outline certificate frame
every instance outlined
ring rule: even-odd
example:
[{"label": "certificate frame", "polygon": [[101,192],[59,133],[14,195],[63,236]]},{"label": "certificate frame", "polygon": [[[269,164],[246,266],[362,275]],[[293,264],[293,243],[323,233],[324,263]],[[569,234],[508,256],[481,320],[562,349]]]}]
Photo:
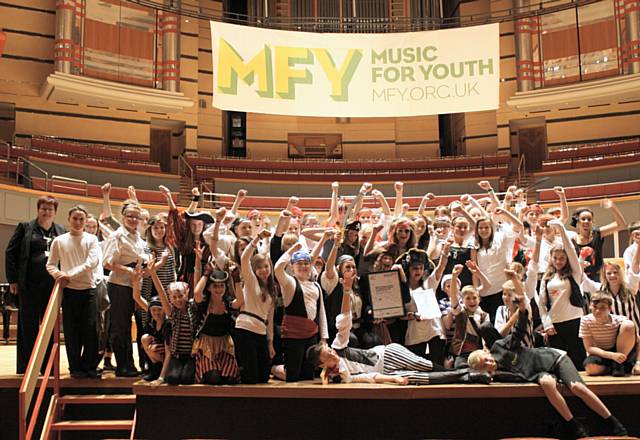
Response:
[{"label": "certificate frame", "polygon": [[404,303],[402,297],[400,275],[397,270],[388,270],[390,271],[372,272],[367,275],[371,305],[374,319],[395,318],[405,316],[406,312]]}]

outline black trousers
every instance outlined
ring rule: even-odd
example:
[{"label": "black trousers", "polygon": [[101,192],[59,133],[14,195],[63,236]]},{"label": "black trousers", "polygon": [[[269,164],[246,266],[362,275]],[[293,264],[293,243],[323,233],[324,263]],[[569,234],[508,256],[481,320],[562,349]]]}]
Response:
[{"label": "black trousers", "polygon": [[[435,364],[442,365],[444,364],[445,348],[446,341],[437,336],[426,342],[406,346],[407,349],[418,356],[431,361]],[[426,350],[427,344],[429,347],[429,354],[426,354]]]},{"label": "black trousers", "polygon": [[[19,286],[18,290],[19,308],[18,317],[16,374],[25,374],[30,357],[35,345],[41,322],[44,317],[54,283],[53,277],[38,283],[28,284],[25,286]],[[50,340],[44,362],[40,371],[44,373],[52,346],[52,340]]]},{"label": "black trousers", "polygon": [[497,310],[499,306],[503,305],[502,292],[498,292],[484,297],[481,297],[480,302],[480,306],[482,310],[489,314],[491,323],[495,323],[495,319]]},{"label": "black trousers", "polygon": [[129,368],[130,359],[132,359],[131,326],[131,317],[134,311],[134,303],[131,287],[124,286],[108,283],[108,291],[111,302],[111,322],[109,339],[114,353],[118,369],[123,370]]},{"label": "black trousers", "polygon": [[318,339],[317,335],[307,339],[298,339],[282,338],[282,342],[284,350],[286,377],[286,382],[296,382],[300,380],[309,380],[314,378],[314,368],[306,359],[306,352],[307,348],[317,343]]},{"label": "black trousers", "polygon": [[169,362],[166,380],[169,385],[189,385],[194,383],[195,379],[195,358],[190,355],[181,355],[179,356],[171,356]]},{"label": "black trousers", "polygon": [[566,351],[568,356],[574,364],[577,370],[584,370],[583,364],[586,355],[582,339],[578,337],[580,322],[580,318],[576,318],[565,322],[553,324],[557,334],[555,335],[549,336],[549,346]]},{"label": "black trousers", "polygon": [[96,308],[95,289],[78,290],[65,288],[63,294],[62,306],[65,343],[70,372],[92,371],[96,369],[98,362],[98,340],[96,328],[96,321],[97,313]]},{"label": "black trousers", "polygon": [[267,383],[269,379],[270,369],[270,362],[268,350],[268,344],[266,335],[260,335],[244,329],[236,328],[235,333],[235,352],[241,375],[241,383],[246,384]]}]

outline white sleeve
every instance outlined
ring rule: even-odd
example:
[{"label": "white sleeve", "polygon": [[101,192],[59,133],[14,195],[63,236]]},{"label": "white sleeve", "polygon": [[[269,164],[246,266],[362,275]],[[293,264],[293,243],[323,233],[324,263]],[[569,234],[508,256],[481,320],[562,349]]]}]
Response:
[{"label": "white sleeve", "polygon": [[338,331],[332,345],[331,345],[333,349],[338,350],[346,348],[348,346],[349,340],[350,331],[352,327],[352,313],[340,313],[336,318],[336,327]]},{"label": "white sleeve", "polygon": [[322,274],[320,278],[320,283],[322,287],[328,296],[332,294],[337,285],[339,281],[339,279],[337,275],[337,269],[336,272],[336,276],[332,279],[329,278],[328,279],[326,269]]},{"label": "white sleeve", "polygon": [[582,280],[580,287],[583,292],[588,292],[592,293],[598,291],[601,287],[601,283],[591,280],[589,277],[585,276]]},{"label": "white sleeve", "polygon": [[534,261],[529,261],[529,263],[527,266],[526,279],[524,285],[526,295],[528,299],[532,299],[537,297],[537,293],[536,289],[537,285],[537,276],[539,267],[539,263]]},{"label": "white sleeve", "polygon": [[376,377],[379,373],[375,372],[372,372],[368,373],[362,373],[354,375],[350,375],[352,384],[353,383],[375,383],[375,379]]}]

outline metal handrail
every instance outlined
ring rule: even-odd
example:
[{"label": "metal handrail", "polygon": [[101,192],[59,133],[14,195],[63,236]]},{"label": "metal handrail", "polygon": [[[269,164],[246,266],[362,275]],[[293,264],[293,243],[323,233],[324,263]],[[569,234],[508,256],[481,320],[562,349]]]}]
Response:
[{"label": "metal handrail", "polygon": [[0,144],[2,144],[6,147],[7,151],[6,158],[7,161],[6,176],[8,179],[10,176],[10,172],[11,152],[11,145],[10,143],[3,140],[0,140]]},{"label": "metal handrail", "polygon": [[16,161],[16,184],[18,185],[20,184],[19,180],[21,176],[26,179],[32,182],[33,180],[30,175],[25,174],[20,172],[20,161],[21,161],[43,174],[45,179],[45,186],[44,190],[47,191],[49,187],[49,173],[41,167],[36,164],[23,156],[19,156]]},{"label": "metal handrail", "polygon": [[[195,174],[193,169],[187,161],[183,154],[178,155],[178,174],[181,176],[188,177],[190,180],[191,187],[195,186],[194,185],[194,174]],[[184,173],[183,175],[183,171],[187,171],[188,169],[188,174]]]},{"label": "metal handrail", "polygon": [[[33,436],[42,404],[50,377],[53,369],[53,393],[52,400],[60,394],[60,364],[59,360],[60,352],[59,346],[60,342],[60,325],[59,318],[62,299],[62,288],[59,282],[55,282],[42,323],[24,376],[19,389],[19,430],[20,440],[30,440]],[[29,418],[29,412],[38,380],[38,375],[44,362],[50,339],[53,334],[54,340],[44,374],[40,386],[37,397]]]},{"label": "metal handrail", "polygon": [[527,174],[526,173],[526,157],[523,153],[520,157],[518,164],[517,173],[517,183],[518,187],[521,187],[522,176]]},{"label": "metal handrail", "polygon": [[[63,176],[56,175],[52,175],[50,181],[51,182],[50,187],[51,191],[55,192],[55,181],[60,181],[81,184],[79,185],[84,185],[84,195],[87,196],[88,194],[88,181],[80,179],[71,178]],[[69,186],[59,185],[59,187],[71,189],[77,189],[79,188]]]}]

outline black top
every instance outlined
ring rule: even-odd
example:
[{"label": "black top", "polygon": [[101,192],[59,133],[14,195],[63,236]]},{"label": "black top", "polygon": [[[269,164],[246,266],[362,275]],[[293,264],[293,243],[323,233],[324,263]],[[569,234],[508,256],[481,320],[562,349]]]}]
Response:
[{"label": "black top", "polygon": [[47,280],[50,276],[46,269],[51,243],[55,237],[55,229],[52,225],[47,231],[37,223],[34,227],[29,245],[30,247],[28,268],[29,274],[28,282],[35,284]]},{"label": "black top", "polygon": [[460,263],[464,267],[462,272],[459,277],[461,284],[461,286],[472,285],[472,274],[466,266],[465,263],[471,259],[471,247],[467,247],[451,246],[449,253],[449,258],[443,274],[451,274],[454,266]]},{"label": "black top", "polygon": [[168,320],[165,319],[164,323],[161,325],[160,329],[156,329],[156,322],[153,320],[149,320],[149,322],[143,329],[143,334],[148,334],[153,337],[155,341],[159,342],[168,343],[170,339],[169,338],[171,331],[171,326]]},{"label": "black top", "polygon": [[[35,232],[36,228],[41,229],[37,222],[37,219],[19,223],[7,245],[5,256],[5,270],[8,283],[17,283],[21,286],[26,286],[28,281],[31,284],[43,281],[53,281],[46,271],[45,267],[48,256],[45,257],[44,253],[47,248],[43,249],[43,237],[46,231]],[[52,239],[67,232],[62,226],[54,223],[51,229],[50,239]],[[36,242],[32,244],[32,237],[39,234],[40,240],[36,238]],[[37,275],[31,273],[31,268],[39,270]],[[32,249],[39,253],[32,258]],[[39,263],[42,267],[30,267]]]},{"label": "black top", "polygon": [[578,244],[574,239],[573,242],[574,246],[579,257],[582,250],[588,248],[592,249],[592,254],[585,257],[585,260],[590,263],[584,271],[591,280],[600,281],[600,270],[603,265],[603,249],[604,239],[601,235],[599,228],[593,228],[591,241],[585,244]]},{"label": "black top", "polygon": [[234,322],[229,313],[219,314],[215,314],[209,313],[206,318],[199,333],[200,334],[205,334],[209,336],[224,336],[230,334],[230,333],[234,326]]}]

